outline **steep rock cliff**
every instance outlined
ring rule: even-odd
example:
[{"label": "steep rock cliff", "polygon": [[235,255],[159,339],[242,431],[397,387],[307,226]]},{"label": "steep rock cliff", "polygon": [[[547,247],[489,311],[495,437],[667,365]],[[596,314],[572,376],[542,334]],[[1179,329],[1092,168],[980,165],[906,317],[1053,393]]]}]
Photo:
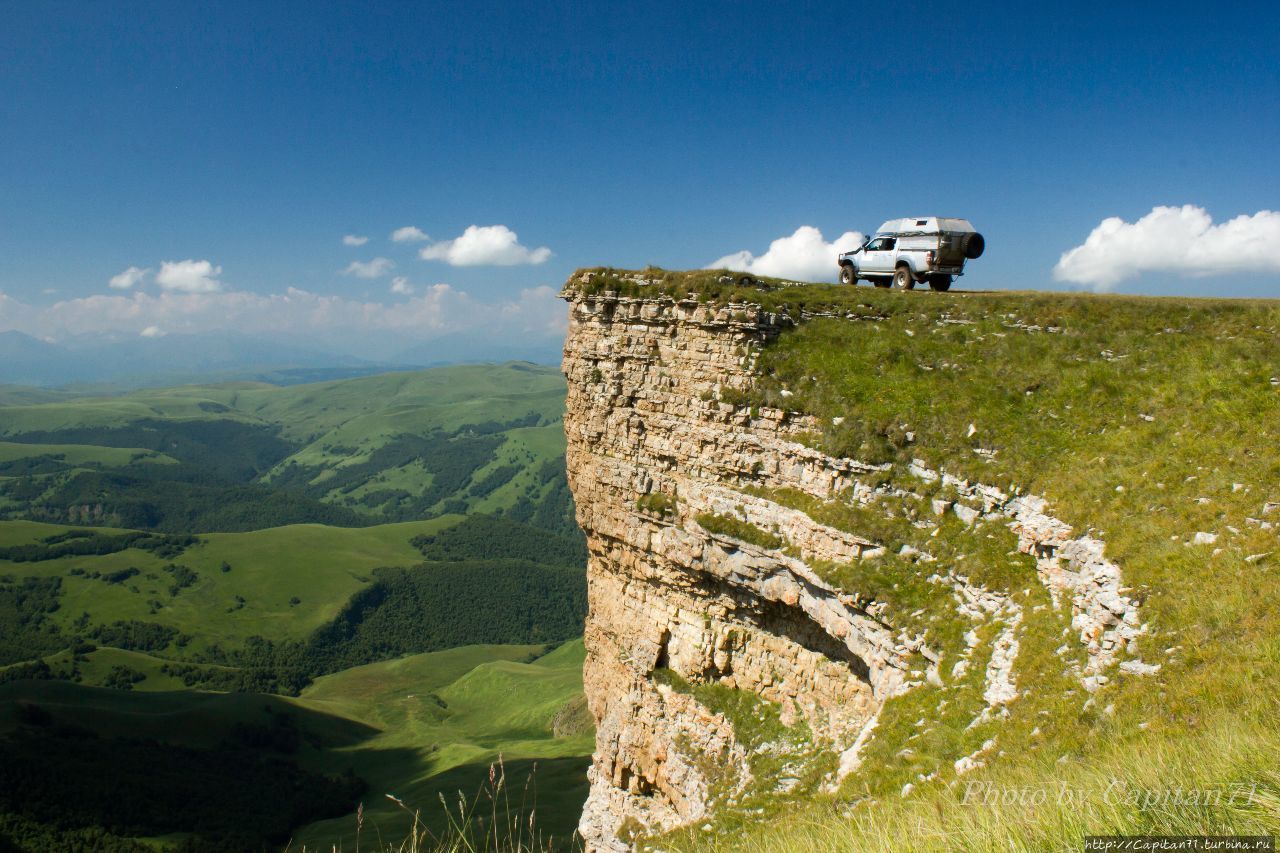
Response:
[{"label": "steep rock cliff", "polygon": [[[983,707],[972,725],[996,719],[1020,694],[1015,675],[1020,632],[1032,614],[1009,594],[973,584],[958,565],[944,565],[926,551],[904,546],[900,554],[953,601],[954,617],[971,626],[959,651],[935,646],[928,628],[867,595],[824,578],[823,566],[870,563],[886,557],[875,536],[818,522],[804,507],[805,500],[869,507],[908,503],[930,509],[911,523],[927,530],[944,517],[972,528],[990,522],[1008,531],[1056,601],[1068,610],[1079,655],[1059,651],[1084,688],[1094,689],[1143,632],[1136,603],[1124,594],[1118,566],[1106,559],[1100,539],[1075,535],[1069,526],[1047,514],[1044,501],[913,464],[906,480],[887,477],[887,466],[828,456],[804,442],[818,427],[807,415],[742,402],[752,387],[756,354],[792,321],[750,305],[592,293],[587,272],[563,293],[571,307],[563,367],[569,383],[566,419],[569,479],[589,546],[586,692],[598,730],[590,793],[579,828],[591,849],[626,850],[630,839],[702,821],[720,809],[739,807],[761,786],[783,795],[805,786],[830,790],[855,769],[885,702],[922,684],[975,676]],[[776,710],[780,724],[801,737],[745,744],[731,715],[703,700],[707,685],[756,698]],[[994,741],[955,761],[957,774],[979,765]],[[757,757],[771,754],[770,779],[756,778]]]}]

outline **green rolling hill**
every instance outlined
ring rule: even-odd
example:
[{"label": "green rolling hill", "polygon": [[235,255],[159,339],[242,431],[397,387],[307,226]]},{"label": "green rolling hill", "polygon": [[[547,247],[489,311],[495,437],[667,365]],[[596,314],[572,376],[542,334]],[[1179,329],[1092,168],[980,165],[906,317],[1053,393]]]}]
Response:
[{"label": "green rolling hill", "polygon": [[284,387],[257,383],[233,383],[138,391],[122,395],[0,406],[0,517],[144,527],[174,531],[244,530],[307,521],[349,526],[418,519],[447,512],[506,511],[569,531],[572,525],[561,463],[563,378],[552,368],[512,363],[455,367]]},{"label": "green rolling hill", "polygon": [[[288,386],[240,383],[143,390],[106,398],[6,390],[0,401],[0,749],[13,773],[110,780],[113,764],[200,768],[202,782],[170,786],[211,804],[205,811],[169,806],[165,815],[112,814],[99,784],[37,785],[34,797],[0,799],[0,840],[38,849],[95,845],[97,849],[258,849],[293,838],[313,850],[354,842],[356,802],[364,801],[365,831],[402,838],[412,819],[384,793],[422,810],[428,826],[443,828],[437,795],[473,796],[500,755],[511,785],[539,784],[536,824],[543,836],[568,841],[583,799],[592,735],[581,701],[581,620],[585,609],[584,552],[564,479],[563,380],[553,368],[511,364],[448,368]],[[269,801],[250,832],[219,817]],[[140,798],[169,796],[125,772],[119,783]],[[243,780],[252,803],[218,793],[232,777]],[[279,786],[315,794],[282,796]]]}]

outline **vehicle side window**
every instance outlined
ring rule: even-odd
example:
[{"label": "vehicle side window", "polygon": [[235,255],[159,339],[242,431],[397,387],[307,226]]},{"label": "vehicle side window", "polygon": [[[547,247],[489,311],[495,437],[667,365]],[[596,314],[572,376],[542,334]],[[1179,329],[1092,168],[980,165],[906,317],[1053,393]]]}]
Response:
[{"label": "vehicle side window", "polygon": [[887,248],[886,243],[888,242],[887,238],[879,238],[872,241],[867,247],[867,251],[880,251]]},{"label": "vehicle side window", "polygon": [[894,250],[896,243],[896,238],[884,238],[883,243],[882,250]]}]

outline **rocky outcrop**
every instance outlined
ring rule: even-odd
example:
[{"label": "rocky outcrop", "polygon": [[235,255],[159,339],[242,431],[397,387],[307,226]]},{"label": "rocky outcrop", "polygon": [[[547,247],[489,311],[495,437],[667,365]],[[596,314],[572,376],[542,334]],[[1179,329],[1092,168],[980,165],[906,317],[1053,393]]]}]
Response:
[{"label": "rocky outcrop", "polygon": [[[815,424],[799,413],[720,402],[750,389],[754,354],[791,322],[749,305],[587,295],[572,280],[563,294],[572,307],[563,365],[569,383],[565,424],[569,480],[589,547],[585,687],[597,731],[590,795],[579,827],[590,849],[625,851],[629,832],[653,833],[703,819],[722,800],[730,800],[751,783],[750,763],[729,722],[655,676],[666,671],[693,683],[717,682],[779,704],[784,723],[806,722],[815,739],[841,755],[840,773],[851,772],[886,700],[937,676],[938,656],[925,642],[890,624],[875,603],[824,582],[812,565],[874,559],[884,551],[876,541],[823,525],[764,496],[783,488],[817,498],[868,502],[903,492],[902,485],[867,486],[878,466],[824,455],[797,440]],[[1077,629],[1091,652],[1087,676],[1096,677],[1140,630],[1135,604],[1121,595],[1118,569],[1103,558],[1101,542],[1072,536],[1070,528],[1045,513],[1043,501],[961,481],[920,465],[914,473],[921,482],[944,477],[957,499],[933,507],[966,519],[999,518],[1014,529],[1024,552],[1036,555],[1042,580],[1074,602]],[[979,587],[921,553],[919,567],[950,587],[974,619],[1001,622],[985,675],[989,711],[1016,699],[1017,632],[1024,614],[1006,596]],[[709,515],[747,525],[782,543],[772,548],[703,527]]]}]

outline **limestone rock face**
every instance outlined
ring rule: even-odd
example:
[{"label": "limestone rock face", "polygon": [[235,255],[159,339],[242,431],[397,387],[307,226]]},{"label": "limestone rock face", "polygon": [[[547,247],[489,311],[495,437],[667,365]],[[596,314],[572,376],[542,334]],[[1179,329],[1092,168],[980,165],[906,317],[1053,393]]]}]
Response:
[{"label": "limestone rock face", "polygon": [[[759,496],[786,488],[817,498],[873,499],[857,475],[878,472],[877,466],[826,456],[796,440],[817,425],[807,416],[776,409],[754,409],[719,401],[750,388],[754,354],[790,321],[749,306],[585,294],[571,282],[564,293],[571,310],[562,368],[569,382],[565,421],[569,481],[589,548],[585,691],[597,728],[590,793],[579,827],[589,850],[628,850],[630,832],[651,833],[698,821],[751,782],[748,757],[728,721],[654,675],[668,671],[692,683],[717,682],[779,704],[784,724],[806,721],[815,738],[841,754],[840,774],[851,772],[885,700],[937,676],[938,659],[924,643],[884,621],[879,606],[826,584],[809,566],[817,560],[846,563],[883,554],[877,543],[814,522],[807,515]],[[997,517],[1017,533],[1021,550],[1036,555],[1042,582],[1072,601],[1081,641],[1093,656],[1086,673],[1094,677],[1140,630],[1134,603],[1120,595],[1119,569],[1102,557],[1102,542],[1071,537],[1071,529],[1044,513],[1043,501],[965,482],[919,466],[916,477],[948,480],[962,501],[934,505],[936,513],[955,512],[968,522]],[[1016,699],[1015,665],[1022,612],[1007,596],[967,585],[967,580],[943,569],[931,580],[952,585],[975,619],[998,620],[1003,626],[987,675],[988,710]],[[774,536],[784,547],[767,548],[702,528],[707,513],[736,520]]]},{"label": "limestone rock face", "polygon": [[752,482],[824,495],[845,487],[862,465],[830,459],[793,441],[804,421],[777,409],[752,414],[714,399],[721,393],[750,386],[750,351],[781,330],[778,320],[746,306],[715,308],[657,300],[575,297],[563,365],[569,384],[566,418],[569,478],[590,550],[585,682],[589,705],[599,727],[582,832],[592,849],[627,849],[618,832],[630,821],[643,831],[658,831],[701,819],[712,805],[712,789],[729,793],[748,781],[746,757],[725,720],[704,710],[689,696],[658,685],[650,676],[661,667],[692,681],[717,681],[781,704],[785,723],[804,717],[815,731],[844,747],[851,745],[885,698],[904,688],[909,652],[889,627],[822,582],[801,559],[706,532],[695,521],[700,512],[734,515],[763,529],[780,530],[805,559],[854,560],[873,543],[814,523],[805,515],[738,491]]}]

